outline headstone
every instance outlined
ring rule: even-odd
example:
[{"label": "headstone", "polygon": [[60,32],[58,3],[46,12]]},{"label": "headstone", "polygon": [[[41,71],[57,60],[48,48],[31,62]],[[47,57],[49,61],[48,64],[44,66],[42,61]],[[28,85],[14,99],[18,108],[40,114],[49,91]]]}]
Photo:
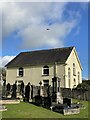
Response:
[{"label": "headstone", "polygon": [[63,104],[65,104],[70,107],[71,105],[71,99],[67,98],[63,98]]},{"label": "headstone", "polygon": [[26,85],[25,92],[25,101],[28,102],[29,102],[30,92],[30,82]]},{"label": "headstone", "polygon": [[49,108],[50,108],[51,104],[52,106],[52,101],[51,97],[45,97],[43,98],[44,106],[44,107]]},{"label": "headstone", "polygon": [[8,96],[9,95],[11,90],[11,86],[9,82],[6,87],[7,87],[6,91],[7,89],[6,96]]},{"label": "headstone", "polygon": [[63,110],[63,114],[65,115],[78,114],[80,113],[80,108],[66,108],[64,109]]},{"label": "headstone", "polygon": [[6,97],[6,80],[3,80],[2,92],[2,96],[5,97]]},{"label": "headstone", "polygon": [[39,105],[38,106],[42,105],[42,96],[37,95],[36,97],[35,95],[35,105]]},{"label": "headstone", "polygon": [[0,111],[6,111],[7,110],[5,106],[0,105]]},{"label": "headstone", "polygon": [[13,83],[12,90],[12,98],[16,98],[17,97],[16,92],[16,88],[17,90],[16,82],[14,85]]},{"label": "headstone", "polygon": [[31,99],[33,99],[33,85],[31,85]]},{"label": "headstone", "polygon": [[20,93],[24,98],[24,83],[23,80],[20,86]]}]

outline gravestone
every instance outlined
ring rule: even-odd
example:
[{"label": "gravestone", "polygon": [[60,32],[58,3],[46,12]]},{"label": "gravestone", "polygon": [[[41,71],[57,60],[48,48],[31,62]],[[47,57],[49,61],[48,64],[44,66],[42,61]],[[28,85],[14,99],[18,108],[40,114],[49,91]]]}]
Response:
[{"label": "gravestone", "polygon": [[64,116],[65,115],[78,114],[80,113],[80,108],[75,108],[71,107],[69,108],[64,108],[63,111]]},{"label": "gravestone", "polygon": [[7,110],[5,106],[0,105],[0,111],[6,111]]},{"label": "gravestone", "polygon": [[37,95],[36,97],[35,95],[35,105],[39,105],[38,106],[42,105],[42,96]]},{"label": "gravestone", "polygon": [[43,100],[44,107],[49,108],[50,108],[51,104],[52,106],[52,101],[51,97],[44,97]]},{"label": "gravestone", "polygon": [[63,98],[63,104],[65,104],[70,107],[71,107],[71,99],[67,98]]},{"label": "gravestone", "polygon": [[16,91],[17,87],[16,84],[17,83],[13,84],[12,89],[12,98],[16,98],[17,96],[16,95]]}]

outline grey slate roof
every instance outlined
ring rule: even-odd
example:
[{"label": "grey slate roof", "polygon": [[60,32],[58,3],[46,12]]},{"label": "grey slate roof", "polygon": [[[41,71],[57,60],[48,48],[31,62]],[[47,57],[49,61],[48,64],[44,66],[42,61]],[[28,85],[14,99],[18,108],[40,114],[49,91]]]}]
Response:
[{"label": "grey slate roof", "polygon": [[62,64],[65,63],[71,52],[73,48],[74,47],[67,47],[63,48],[50,49],[44,50],[32,51],[26,52],[22,52],[18,55],[10,62],[5,66],[8,67],[18,67],[23,66],[21,67],[32,65],[41,65],[54,64],[55,62],[59,63],[58,62]]}]

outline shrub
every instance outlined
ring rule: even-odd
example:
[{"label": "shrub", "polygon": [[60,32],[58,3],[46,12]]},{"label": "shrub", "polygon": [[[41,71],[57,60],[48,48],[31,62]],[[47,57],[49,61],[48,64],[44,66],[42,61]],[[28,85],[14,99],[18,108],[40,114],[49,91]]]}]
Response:
[{"label": "shrub", "polygon": [[77,85],[76,89],[86,90],[90,90],[90,85],[89,85],[86,83],[82,83],[78,85]]}]

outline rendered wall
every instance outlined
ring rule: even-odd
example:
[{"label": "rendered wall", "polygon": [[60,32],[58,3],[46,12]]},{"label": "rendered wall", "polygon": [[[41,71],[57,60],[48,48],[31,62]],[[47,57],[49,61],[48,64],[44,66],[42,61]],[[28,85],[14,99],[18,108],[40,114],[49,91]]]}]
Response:
[{"label": "rendered wall", "polygon": [[[70,55],[67,61],[66,60],[65,73],[65,78],[66,88],[69,88],[68,73],[68,69],[69,67],[71,72],[70,83],[70,88],[73,88],[76,83],[76,87],[79,83],[82,83],[82,72],[78,59],[76,55],[77,55],[76,50],[75,52],[74,48]],[[76,75],[73,75],[73,63],[75,63]],[[78,79],[78,71],[80,74],[80,78],[78,82]],[[75,78],[75,83],[74,81]]]},{"label": "rendered wall", "polygon": [[[26,85],[29,81],[32,85],[39,85],[39,82],[42,81],[42,86],[43,84],[43,80],[49,80],[49,84],[52,85],[52,79],[54,76],[54,65],[48,65],[49,67],[49,76],[45,76],[42,74],[43,66],[33,66],[29,67],[31,66],[26,67],[22,67],[24,68],[24,76],[22,77],[17,76],[17,72],[18,68],[8,68],[7,70],[6,79],[7,83],[11,83],[11,84],[15,83],[16,79],[18,81],[23,80]],[[56,76],[60,78],[61,80],[61,86],[65,87],[64,86],[64,81],[63,77],[64,71],[64,66],[62,65],[56,65]]]}]

